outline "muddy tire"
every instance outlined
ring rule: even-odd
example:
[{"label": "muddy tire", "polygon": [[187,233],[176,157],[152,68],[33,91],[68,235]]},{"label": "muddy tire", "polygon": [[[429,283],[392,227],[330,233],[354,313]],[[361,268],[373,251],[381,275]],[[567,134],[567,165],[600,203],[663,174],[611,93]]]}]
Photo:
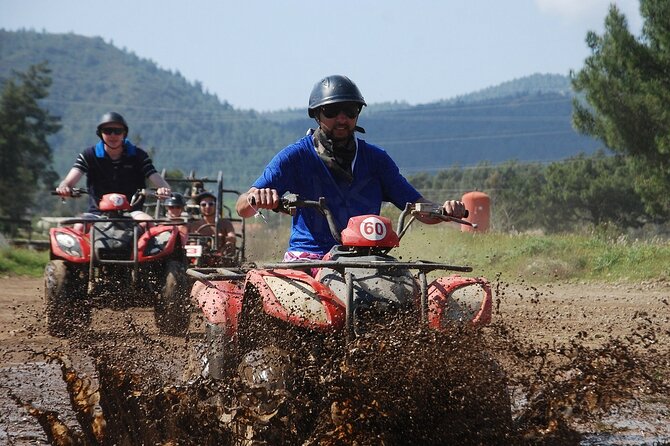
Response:
[{"label": "muddy tire", "polygon": [[47,328],[50,335],[65,338],[70,337],[75,331],[87,328],[91,322],[91,306],[86,294],[86,282],[77,276],[76,272],[62,260],[52,260],[46,265],[44,274]]},{"label": "muddy tire", "polygon": [[182,336],[186,334],[190,320],[190,310],[188,280],[185,271],[185,266],[180,262],[172,260],[166,263],[163,286],[156,303],[154,312],[156,325],[161,333],[174,336]]},{"label": "muddy tire", "polygon": [[198,378],[212,378],[218,380],[225,379],[231,377],[235,366],[235,350],[230,338],[221,327],[207,322],[205,326],[205,332],[202,338],[196,339],[196,335],[188,336],[191,341],[189,347],[189,355],[183,376],[183,380],[187,382],[192,381]]}]

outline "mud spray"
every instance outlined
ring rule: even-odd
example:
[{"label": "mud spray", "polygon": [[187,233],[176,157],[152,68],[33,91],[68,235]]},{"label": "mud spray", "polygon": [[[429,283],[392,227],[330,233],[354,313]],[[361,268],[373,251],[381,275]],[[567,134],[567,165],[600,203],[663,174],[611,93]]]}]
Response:
[{"label": "mud spray", "polygon": [[[372,327],[351,343],[269,331],[257,334],[272,342],[273,348],[260,350],[245,358],[227,379],[215,381],[200,375],[203,336],[198,323],[186,339],[163,337],[150,327],[135,323],[129,315],[117,330],[101,330],[95,327],[70,340],[68,352],[33,352],[36,366],[3,368],[2,442],[9,445],[38,444],[71,445],[198,445],[304,444],[309,445],[495,444],[540,445],[600,444],[669,444],[667,425],[670,396],[670,360],[667,346],[659,346],[659,339],[668,339],[667,327],[646,313],[636,313],[637,328],[624,336],[610,336],[594,342],[590,333],[578,331],[565,342],[526,339],[522,330],[501,316],[499,307],[492,325],[478,331],[456,326],[442,334],[420,328],[403,316],[383,327]],[[542,305],[549,297],[528,286],[520,297],[538,304],[533,314],[524,314],[528,324],[544,324],[551,318]],[[269,386],[251,386],[244,367],[252,367],[264,362],[267,372],[278,377]],[[612,425],[641,416],[640,435],[621,436]],[[504,284],[498,283],[496,293],[498,305],[505,305],[510,293]],[[38,421],[40,433],[26,427],[26,417]]]}]

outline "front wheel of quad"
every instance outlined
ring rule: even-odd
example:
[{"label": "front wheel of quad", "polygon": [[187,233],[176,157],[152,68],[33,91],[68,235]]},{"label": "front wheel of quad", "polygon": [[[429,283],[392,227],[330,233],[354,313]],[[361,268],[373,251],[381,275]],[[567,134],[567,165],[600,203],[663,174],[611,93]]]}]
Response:
[{"label": "front wheel of quad", "polygon": [[47,328],[50,335],[64,338],[69,337],[78,329],[83,329],[89,327],[91,320],[91,306],[86,295],[86,283],[82,278],[78,277],[74,268],[68,267],[67,263],[61,260],[52,260],[46,264],[44,276],[47,324]]},{"label": "front wheel of quad", "polygon": [[188,281],[185,271],[185,267],[181,262],[172,260],[166,263],[163,287],[155,305],[155,322],[161,333],[174,336],[182,336],[186,334],[190,320],[190,311]]}]

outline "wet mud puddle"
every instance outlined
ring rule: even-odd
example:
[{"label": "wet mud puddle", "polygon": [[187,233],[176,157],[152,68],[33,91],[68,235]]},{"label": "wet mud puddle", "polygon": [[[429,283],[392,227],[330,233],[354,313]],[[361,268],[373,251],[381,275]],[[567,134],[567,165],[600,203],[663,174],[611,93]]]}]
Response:
[{"label": "wet mud puddle", "polygon": [[[3,364],[0,368],[0,445],[68,444],[73,445],[198,444],[236,445],[267,444],[408,444],[408,439],[425,444],[611,445],[661,445],[670,443],[670,384],[668,352],[657,344],[667,334],[667,326],[641,314],[638,326],[625,336],[599,337],[596,343],[590,333],[577,333],[563,341],[528,339],[512,320],[504,318],[476,334],[461,328],[439,336],[411,327],[389,326],[346,346],[315,352],[309,349],[311,340],[295,346],[289,353],[296,368],[288,378],[299,391],[292,393],[283,388],[251,388],[235,373],[221,382],[198,376],[203,337],[197,330],[185,340],[162,337],[142,325],[114,333],[92,330],[71,341],[68,353],[54,351],[34,352],[35,361],[21,364]],[[548,318],[544,309],[524,315],[530,324]],[[492,410],[503,414],[505,404],[511,404],[510,424],[504,416],[487,418]],[[509,400],[500,391],[500,379],[504,380]],[[530,289],[525,299],[543,299]],[[472,425],[472,419],[488,419],[484,424]],[[481,438],[473,431],[489,431]],[[503,302],[506,290],[497,289]]]}]

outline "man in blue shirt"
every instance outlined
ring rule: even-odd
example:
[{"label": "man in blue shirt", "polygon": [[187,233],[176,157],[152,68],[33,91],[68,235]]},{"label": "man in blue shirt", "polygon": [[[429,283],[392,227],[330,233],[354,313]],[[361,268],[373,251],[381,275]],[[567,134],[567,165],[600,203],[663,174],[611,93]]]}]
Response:
[{"label": "man in blue shirt", "polygon": [[[263,173],[253,184],[249,191],[241,195],[237,202],[236,209],[240,217],[247,218],[256,214],[259,209],[273,209],[277,207],[281,196],[287,192],[298,194],[302,199],[315,200],[324,196],[338,227],[345,228],[350,217],[365,214],[379,214],[382,202],[390,202],[400,209],[404,209],[406,203],[428,202],[400,173],[396,164],[384,150],[355,137],[355,131],[364,132],[357,124],[359,113],[366,104],[357,86],[348,77],[333,75],[324,78],[315,85],[310,96],[308,114],[317,121],[318,127],[296,142],[280,151],[266,167]],[[291,234],[285,260],[306,259],[320,259],[336,244],[331,234],[325,219],[316,209],[299,208],[293,218]],[[446,201],[443,206],[448,214],[458,218],[464,217],[465,207],[460,201]],[[422,218],[423,223],[433,224],[440,220]]]}]

